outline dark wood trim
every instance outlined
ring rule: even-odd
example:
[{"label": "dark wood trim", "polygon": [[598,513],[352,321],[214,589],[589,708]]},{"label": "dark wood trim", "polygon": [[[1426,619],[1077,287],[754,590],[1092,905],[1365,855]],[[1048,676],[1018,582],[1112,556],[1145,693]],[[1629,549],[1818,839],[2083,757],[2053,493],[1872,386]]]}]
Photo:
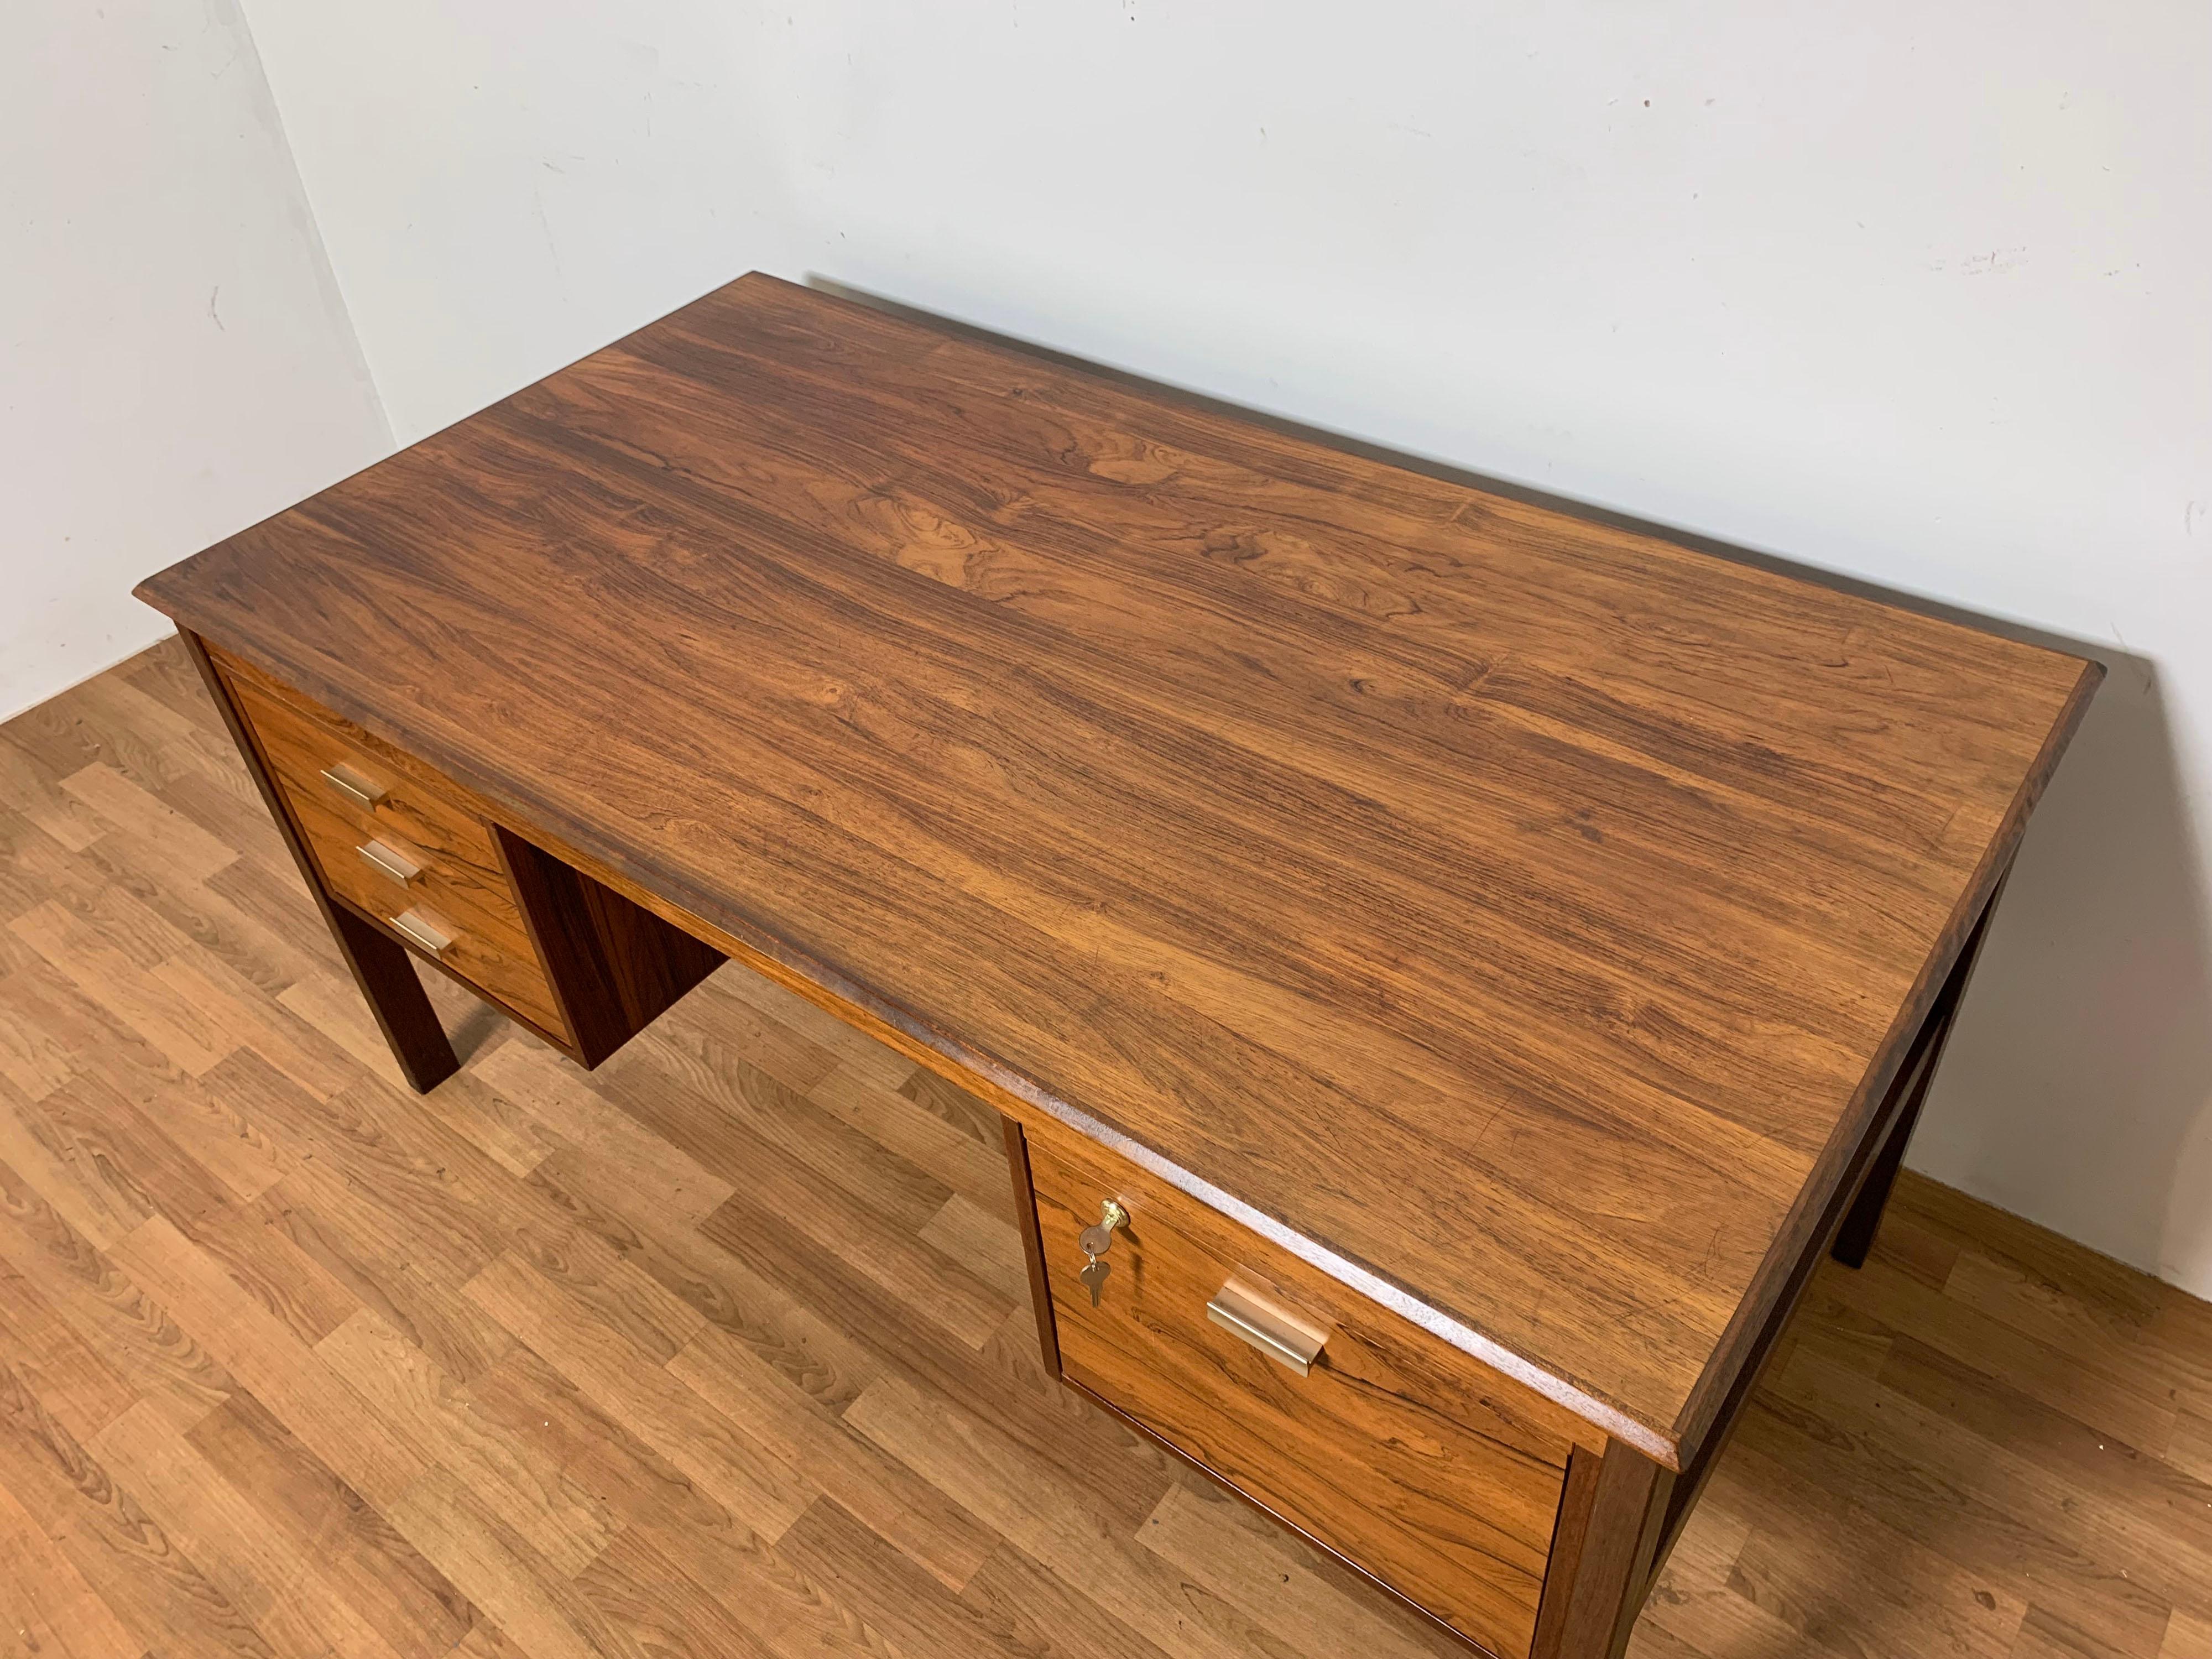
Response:
[{"label": "dark wood trim", "polygon": [[1633,1448],[1616,1439],[1600,1455],[1577,1445],[1571,1455],[1567,1484],[1539,1614],[1532,1659],[1618,1659],[1627,1643],[1656,1566],[1658,1547],[1676,1476]]},{"label": "dark wood trim", "polygon": [[349,969],[381,1030],[408,1084],[418,1092],[428,1092],[459,1069],[459,1059],[413,967],[411,954],[398,939],[340,902],[325,888],[301,832],[274,783],[266,760],[196,632],[180,628],[179,637],[207,687],[256,786],[323,917]]},{"label": "dark wood trim", "polygon": [[1571,1579],[1586,1547],[1603,1455],[1577,1445],[1571,1450],[1560,1506],[1555,1524],[1532,1647],[1533,1659],[1556,1659],[1566,1612],[1571,1598]]},{"label": "dark wood trim", "polygon": [[656,915],[495,821],[486,823],[562,1018],[574,1037],[574,1054],[586,1068],[598,1066],[728,959],[721,951]]},{"label": "dark wood trim", "polygon": [[1142,1422],[1080,1382],[1061,1374],[1064,1385],[1138,1435],[1166,1451],[1342,1567],[1471,1651],[1491,1659],[1507,1659],[1443,1620],[1358,1563],[1241,1488]]},{"label": "dark wood trim", "polygon": [[1005,1144],[1013,1187],[1017,1225],[1022,1237],[1042,1359],[1048,1375],[1063,1377],[1048,1273],[1038,1222],[1024,1131],[1018,1120],[1001,1115]]}]

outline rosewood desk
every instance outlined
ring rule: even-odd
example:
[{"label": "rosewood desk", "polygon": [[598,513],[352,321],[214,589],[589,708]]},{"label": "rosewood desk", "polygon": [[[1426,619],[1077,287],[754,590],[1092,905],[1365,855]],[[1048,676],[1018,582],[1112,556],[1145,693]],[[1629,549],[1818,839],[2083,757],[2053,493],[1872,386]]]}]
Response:
[{"label": "rosewood desk", "polygon": [[140,595],[177,619],[409,1079],[428,1090],[456,1066],[414,968],[443,969],[583,1064],[594,1065],[727,957],[772,975],[1001,1110],[1046,1363],[1059,1375],[1483,1650],[1503,1656],[1613,1656],[1816,1261],[1864,1254],[2022,827],[2102,672],[2096,665],[1389,466],[756,275],[146,582]]}]

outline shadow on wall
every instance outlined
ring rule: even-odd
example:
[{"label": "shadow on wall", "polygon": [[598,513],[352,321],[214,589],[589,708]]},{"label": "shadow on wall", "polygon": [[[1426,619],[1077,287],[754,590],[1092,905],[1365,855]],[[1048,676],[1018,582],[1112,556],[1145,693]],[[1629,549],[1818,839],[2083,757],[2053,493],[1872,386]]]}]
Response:
[{"label": "shadow on wall", "polygon": [[2212,927],[2156,668],[2143,659],[2010,629],[2002,630],[2105,659],[2111,671],[2031,823],[1912,1152],[1916,1167],[2175,1282],[2201,1287],[2212,1278]]},{"label": "shadow on wall", "polygon": [[812,275],[809,285],[868,305],[1425,475],[1598,520],[1699,550],[2103,662],[2109,674],[2031,822],[1911,1152],[1914,1167],[2122,1260],[2184,1285],[2212,1285],[2212,922],[2155,665],[2103,645],[2030,629],[1247,409],[917,309]]}]

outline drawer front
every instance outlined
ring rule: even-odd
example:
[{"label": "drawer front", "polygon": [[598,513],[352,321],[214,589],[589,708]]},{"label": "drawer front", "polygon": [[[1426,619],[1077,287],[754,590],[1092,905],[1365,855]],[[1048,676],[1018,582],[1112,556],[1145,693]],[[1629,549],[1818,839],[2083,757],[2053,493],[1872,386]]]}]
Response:
[{"label": "drawer front", "polygon": [[[1063,1372],[1279,1515],[1492,1652],[1514,1659],[1528,1653],[1571,1446],[1570,1419],[1554,1407],[1094,1144],[1056,1126],[1025,1127],[1039,1231]],[[1128,1213],[1103,1259],[1110,1265],[1096,1307],[1078,1274],[1087,1259],[1077,1239],[1111,1197]],[[1304,1375],[1262,1351],[1272,1334],[1296,1355],[1313,1335],[1325,1339]]]},{"label": "drawer front", "polygon": [[[410,913],[451,942],[434,954],[440,963],[544,1030],[566,1041],[569,1034],[488,829],[459,790],[416,761],[403,768],[333,716],[312,710],[296,693],[279,692],[222,661],[227,679],[330,890],[386,924]],[[375,799],[367,805],[323,775],[337,768]]]}]

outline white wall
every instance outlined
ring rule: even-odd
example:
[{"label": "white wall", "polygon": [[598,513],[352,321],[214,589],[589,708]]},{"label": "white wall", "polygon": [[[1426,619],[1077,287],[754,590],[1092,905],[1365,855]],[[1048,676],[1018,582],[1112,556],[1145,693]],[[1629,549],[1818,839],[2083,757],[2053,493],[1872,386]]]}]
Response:
[{"label": "white wall", "polygon": [[2115,671],[2033,829],[1914,1157],[1933,1172],[2212,1295],[2212,876],[2201,830],[2212,791],[2212,219],[2211,13],[2197,0],[2130,0],[2099,10],[2032,0],[1817,6],[1793,0],[1326,6],[1311,0],[1015,0],[936,6],[409,0],[379,8],[246,0],[313,204],[398,435],[410,440],[748,267],[821,276],[1328,428],[2087,642]]},{"label": "white wall", "polygon": [[763,26],[753,6],[696,0],[402,0],[335,7],[326,0],[245,0],[309,196],[398,442],[409,443],[750,268],[801,269],[811,252],[796,236],[805,221],[787,186],[787,167],[757,123],[764,100],[749,76]]},{"label": "white wall", "polygon": [[168,624],[128,596],[134,581],[379,457],[391,441],[313,230],[246,26],[226,0],[10,0],[0,66],[0,718],[15,713],[160,638]]}]

